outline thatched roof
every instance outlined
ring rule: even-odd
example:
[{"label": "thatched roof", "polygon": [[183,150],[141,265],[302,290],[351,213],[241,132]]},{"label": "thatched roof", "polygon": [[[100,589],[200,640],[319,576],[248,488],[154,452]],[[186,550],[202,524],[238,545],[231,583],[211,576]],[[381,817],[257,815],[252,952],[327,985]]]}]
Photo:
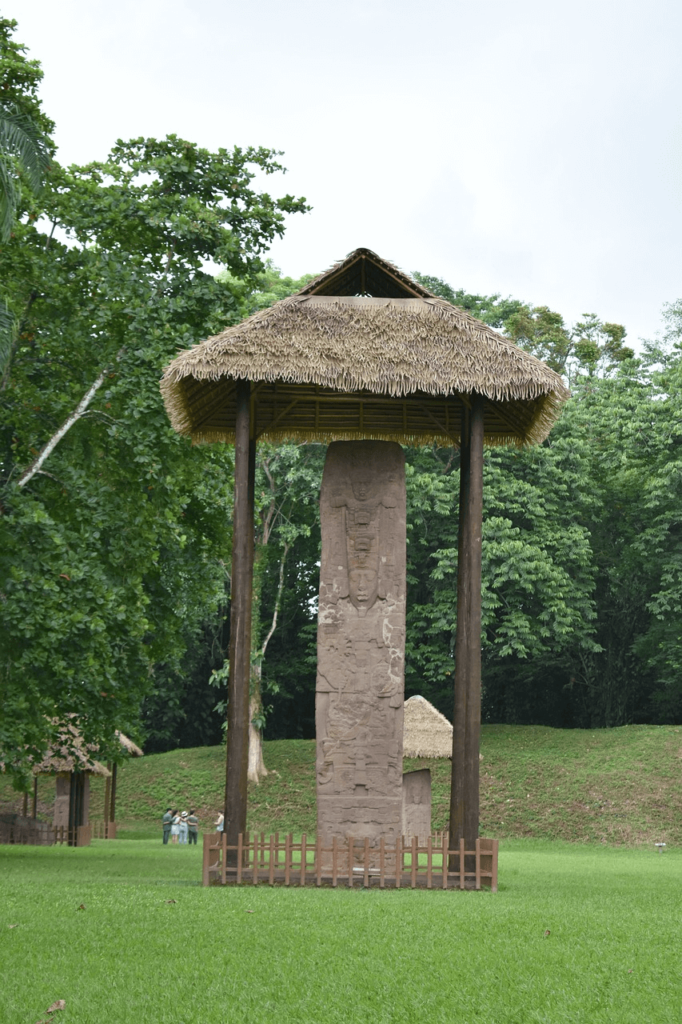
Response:
[{"label": "thatched roof", "polygon": [[485,414],[486,442],[494,444],[531,444],[545,439],[568,392],[558,374],[470,314],[437,297],[368,249],[359,249],[300,291],[178,355],[165,371],[160,387],[173,428],[199,442],[234,440],[235,379],[254,381],[254,409],[257,436],[266,439],[324,440],[365,438],[392,439],[407,443],[458,443],[462,408],[476,391],[489,399]]},{"label": "thatched roof", "polygon": [[139,757],[143,756],[143,750],[124,734],[120,731],[116,729],[116,734],[123,748],[133,757]]},{"label": "thatched roof", "polygon": [[93,757],[96,747],[85,745],[80,734],[74,725],[70,723],[65,723],[60,726],[59,737],[46,752],[42,761],[33,766],[33,775],[70,773],[76,771],[107,777],[111,774],[107,768]]},{"label": "thatched roof", "polygon": [[452,744],[453,728],[449,721],[427,700],[421,696],[412,696],[404,703],[404,712],[403,753],[405,757],[418,757],[443,758],[452,756]]}]

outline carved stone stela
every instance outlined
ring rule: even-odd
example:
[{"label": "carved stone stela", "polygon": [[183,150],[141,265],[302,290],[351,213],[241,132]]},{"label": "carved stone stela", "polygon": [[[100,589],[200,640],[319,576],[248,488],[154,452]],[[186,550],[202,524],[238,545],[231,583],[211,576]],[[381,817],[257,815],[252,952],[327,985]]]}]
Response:
[{"label": "carved stone stela", "polygon": [[369,837],[371,847],[378,845],[381,835],[390,844],[401,834],[404,677],[406,506],[404,455],[398,443],[377,441],[332,442],[327,453],[320,498],[322,543],[318,624],[316,706],[318,835],[325,840]]}]

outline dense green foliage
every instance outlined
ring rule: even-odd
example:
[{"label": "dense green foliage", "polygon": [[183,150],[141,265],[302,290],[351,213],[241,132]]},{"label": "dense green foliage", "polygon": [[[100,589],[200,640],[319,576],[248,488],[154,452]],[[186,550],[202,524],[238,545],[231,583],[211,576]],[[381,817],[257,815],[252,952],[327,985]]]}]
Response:
[{"label": "dense green foliage", "polygon": [[619,850],[518,841],[502,844],[499,893],[305,889],[247,885],[225,890],[199,887],[200,849],[162,846],[158,840],[101,842],[84,849],[0,847],[0,929],[3,968],[13,980],[4,993],[0,1021],[40,1021],[56,999],[65,999],[64,1024],[105,1020],[110,1024],[193,1024],[228,1019],[236,1024],[344,1024],[349,1020],[388,1024],[422,1021],[449,1024],[454,1019],[500,1024],[547,1022],[554,1024],[676,1024],[679,1019],[679,960],[682,859],[678,851]]},{"label": "dense green foliage", "polygon": [[[261,148],[207,151],[173,136],[117,142],[104,161],[64,169],[53,159],[43,188],[16,188],[11,233],[0,249],[0,748],[20,784],[30,755],[44,749],[54,719],[78,714],[84,734],[108,754],[115,727],[147,740],[150,751],[219,741],[222,732],[229,635],[232,452],[224,445],[193,447],[171,431],[157,390],[160,373],[175,352],[301,288],[310,278],[288,279],[263,258],[271,240],[283,232],[285,214],[307,210],[304,200],[256,191],[253,178],[282,171],[277,152]],[[428,288],[467,309],[564,373],[574,392],[548,442],[529,450],[487,450],[485,460],[483,636],[485,721],[587,727],[682,720],[682,552],[680,548],[680,406],[682,402],[682,304],[667,307],[665,338],[635,359],[622,327],[587,313],[573,328],[546,306],[454,289],[440,278],[416,275]],[[253,673],[255,719],[270,739],[313,736],[319,526],[317,504],[324,445],[260,446],[257,470],[256,574]],[[407,450],[409,588],[406,686],[451,715],[456,609],[458,455],[447,448]],[[13,39],[14,23],[0,19],[0,101],[33,126],[44,152],[52,154],[51,125],[36,95],[43,71]],[[18,185],[27,177],[20,150],[7,163]]]},{"label": "dense green foliage", "polygon": [[[189,644],[224,598],[230,542],[231,451],[220,445],[194,449],[170,429],[158,389],[159,373],[176,352],[246,313],[239,291],[202,269],[208,259],[226,268],[232,277],[248,283],[265,268],[259,256],[284,228],[284,214],[306,210],[305,202],[286,195],[279,200],[251,188],[255,174],[282,171],[275,152],[263,148],[205,151],[172,135],[164,140],[118,141],[105,161],[66,169],[54,164],[36,221],[35,208],[16,220],[10,239],[0,247],[1,297],[14,322],[1,369],[0,470],[3,497],[0,521],[0,684],[3,704],[0,745],[20,779],[29,754],[44,749],[51,719],[78,714],[84,738],[106,744],[116,728],[138,732],[140,700],[153,687],[154,675],[177,671]],[[5,60],[12,24],[5,21],[0,82],[23,83],[15,68],[22,55],[16,47]]]}]

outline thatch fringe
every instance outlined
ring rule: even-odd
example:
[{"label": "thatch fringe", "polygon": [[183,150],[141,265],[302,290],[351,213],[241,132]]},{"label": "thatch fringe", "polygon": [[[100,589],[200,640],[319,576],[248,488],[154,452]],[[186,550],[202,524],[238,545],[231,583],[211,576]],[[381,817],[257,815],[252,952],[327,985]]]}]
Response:
[{"label": "thatch fringe", "polygon": [[403,753],[405,757],[415,757],[443,758],[452,756],[452,744],[453,728],[449,721],[424,697],[416,695],[407,700],[404,705]]},{"label": "thatch fringe", "polygon": [[[335,440],[358,440],[358,430],[342,429],[328,431],[314,430],[306,431],[299,428],[266,430],[258,434],[258,440],[275,444],[282,443],[320,443],[327,444]],[[448,447],[453,447],[453,436],[447,436],[434,430],[433,432],[406,433],[363,429],[361,439],[391,441],[410,447],[437,445]],[[193,445],[220,443],[234,444],[235,434],[233,429],[222,429],[204,430],[200,428],[186,434],[191,436]],[[542,441],[548,435],[546,430],[538,440],[528,436],[521,438],[515,433],[486,435],[485,442],[487,447],[522,447]],[[459,444],[459,434],[455,433],[454,438]]]},{"label": "thatch fringe", "polygon": [[[517,444],[539,443],[547,435],[569,393],[559,376],[540,361],[465,312],[438,298],[394,299],[294,295],[180,354],[168,367],[160,384],[171,423],[178,432],[202,441],[232,439],[221,423],[219,430],[206,415],[204,382],[215,382],[225,378],[313,385],[348,393],[360,391],[399,397],[421,394],[444,396],[477,392],[494,402],[535,401],[533,420],[524,428],[510,429],[509,440]],[[390,435],[392,439],[427,444],[424,434],[413,438]],[[280,423],[278,436],[291,438],[293,433]]]}]

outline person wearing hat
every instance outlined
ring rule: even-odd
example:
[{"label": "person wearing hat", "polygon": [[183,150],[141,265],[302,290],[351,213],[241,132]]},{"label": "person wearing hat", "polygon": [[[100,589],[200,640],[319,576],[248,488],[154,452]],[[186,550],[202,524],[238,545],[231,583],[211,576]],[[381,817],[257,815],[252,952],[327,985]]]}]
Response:
[{"label": "person wearing hat", "polygon": [[193,808],[191,809],[187,819],[188,831],[188,840],[190,845],[197,845],[198,835],[198,819]]},{"label": "person wearing hat", "polygon": [[165,812],[162,819],[163,835],[163,844],[167,846],[171,830],[173,815],[170,806]]},{"label": "person wearing hat", "polygon": [[180,817],[179,843],[183,844],[187,844],[188,838],[188,826],[187,821],[188,815],[187,811],[183,811]]}]

